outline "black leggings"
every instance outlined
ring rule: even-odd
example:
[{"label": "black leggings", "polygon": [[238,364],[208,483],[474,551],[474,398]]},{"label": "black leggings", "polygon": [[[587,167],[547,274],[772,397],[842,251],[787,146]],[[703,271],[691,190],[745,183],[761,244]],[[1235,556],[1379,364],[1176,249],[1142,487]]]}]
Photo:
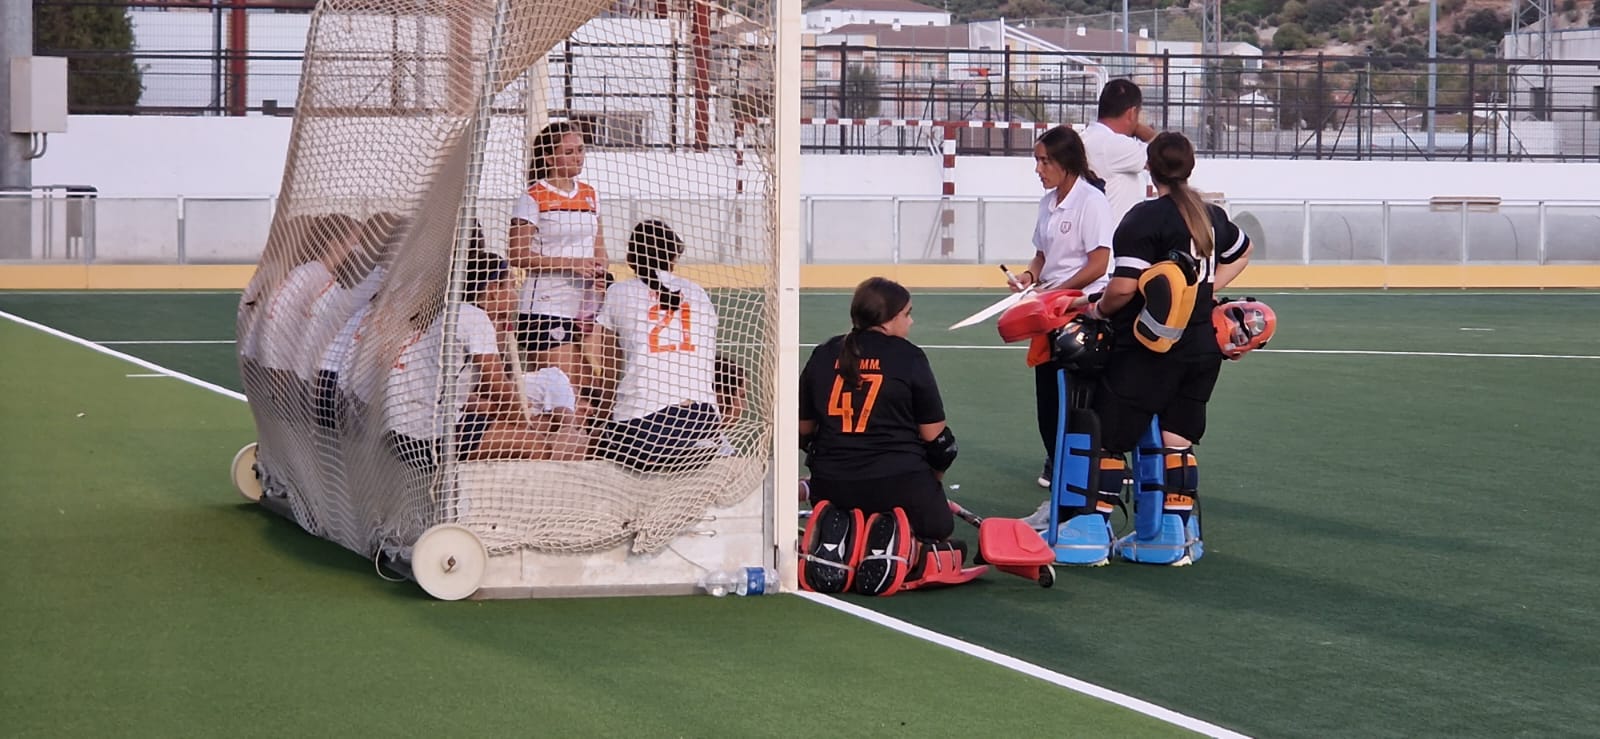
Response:
[{"label": "black leggings", "polygon": [[954,518],[940,482],[929,469],[877,479],[844,481],[813,478],[809,482],[811,502],[827,500],[846,508],[860,509],[866,514],[888,512],[897,506],[904,510],[913,531],[918,537],[935,540],[949,539],[954,530]]}]

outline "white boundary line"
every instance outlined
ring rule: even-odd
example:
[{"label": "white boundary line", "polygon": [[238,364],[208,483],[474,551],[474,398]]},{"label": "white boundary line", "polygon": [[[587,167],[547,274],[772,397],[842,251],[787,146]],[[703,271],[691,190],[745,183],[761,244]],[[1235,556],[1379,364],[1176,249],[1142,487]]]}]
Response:
[{"label": "white boundary line", "polygon": [[[1414,351],[1323,349],[1258,349],[1252,353],[1274,354],[1348,355],[1357,356],[1394,356],[1517,359],[1600,360],[1600,355],[1509,353],[1439,352]],[[1002,350],[1021,351],[1026,350],[1027,346],[995,345],[952,345],[918,344],[919,348],[926,350]],[[801,344],[803,348],[815,348],[816,343]]]},{"label": "white boundary line", "polygon": [[114,295],[160,295],[164,296],[185,295],[236,295],[241,294],[243,290],[164,290],[160,289],[142,290],[103,290],[79,289],[77,290],[0,290],[0,297],[8,295],[60,295],[83,296]]},{"label": "white boundary line", "polygon": [[156,373],[191,384],[240,401],[247,400],[243,394],[165,367],[131,355],[120,352],[49,326],[14,315],[0,310],[0,318],[34,329],[102,354],[120,359]]},{"label": "white boundary line", "polygon": [[106,341],[91,342],[102,346],[125,345],[207,345],[234,344],[236,340],[104,340]]},{"label": "white boundary line", "polygon": [[[1367,297],[1426,297],[1543,296],[1547,297],[1568,296],[1600,297],[1600,291],[1588,288],[1554,288],[1546,289],[1510,288],[1503,290],[1464,290],[1453,288],[1419,289],[1415,288],[1398,288],[1391,290],[1373,289],[1365,291],[1337,290],[1327,290],[1314,288],[1290,289],[1251,290],[1247,288],[1231,288],[1226,292],[1256,296]],[[989,296],[1006,294],[1007,290],[1003,285],[984,290],[927,288],[917,290],[913,295],[943,296]],[[853,292],[825,290],[802,290],[801,297],[852,297]]]},{"label": "white boundary line", "polygon": [[[1231,739],[1247,739],[1246,736],[1127,695],[1058,673],[995,651],[839,600],[815,594],[801,592],[795,594],[811,602],[841,611],[897,632],[963,653],[976,658],[1133,711],[1165,722],[1210,736]],[[34,329],[102,354],[124,360],[159,374],[241,401],[247,400],[244,395],[200,379],[109,348],[43,324],[0,311],[0,318]]]},{"label": "white boundary line", "polygon": [[1050,683],[1207,736],[1240,739],[1246,735],[1185,715],[1143,700],[1101,687],[977,645],[909,623],[836,598],[814,593],[801,592],[796,595],[817,604],[849,614],[887,628]]}]

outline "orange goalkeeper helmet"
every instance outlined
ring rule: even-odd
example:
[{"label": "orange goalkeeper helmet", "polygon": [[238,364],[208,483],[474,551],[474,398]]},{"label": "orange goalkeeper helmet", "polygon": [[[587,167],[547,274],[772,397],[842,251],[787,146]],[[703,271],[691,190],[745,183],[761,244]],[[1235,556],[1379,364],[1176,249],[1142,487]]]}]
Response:
[{"label": "orange goalkeeper helmet", "polygon": [[1274,311],[1268,305],[1247,296],[1242,300],[1225,299],[1214,308],[1212,318],[1220,351],[1229,359],[1237,359],[1250,351],[1265,346],[1275,333],[1277,319]]}]

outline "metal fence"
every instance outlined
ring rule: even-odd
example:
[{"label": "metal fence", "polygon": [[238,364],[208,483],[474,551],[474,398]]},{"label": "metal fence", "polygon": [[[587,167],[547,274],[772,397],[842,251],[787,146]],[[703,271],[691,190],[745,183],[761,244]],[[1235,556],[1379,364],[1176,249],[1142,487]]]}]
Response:
[{"label": "metal fence", "polygon": [[[1255,243],[1254,261],[1283,264],[1420,264],[1499,263],[1522,264],[1600,263],[1600,200],[1508,201],[1457,198],[1428,200],[1229,200],[1222,203]],[[0,244],[0,258],[36,262],[184,264],[255,264],[271,223],[276,200],[260,197],[79,197],[58,188],[32,197],[0,194],[0,222],[14,221],[29,208],[32,228],[27,244]],[[818,264],[944,263],[953,264],[1024,262],[1033,255],[1031,236],[1038,200],[1030,198],[844,197],[811,196],[801,198],[803,262]],[[691,261],[738,263],[741,240],[761,229],[752,212],[729,208],[729,199],[683,200],[608,198],[603,216],[621,230],[640,214],[709,207],[720,209],[724,223],[694,234]]]},{"label": "metal fence", "polygon": [[[1185,132],[1204,156],[1230,158],[1393,159],[1600,161],[1600,69],[1595,60],[1538,62],[1498,59],[1438,59],[1275,55],[1263,57],[1174,54],[1145,55],[1097,52],[1091,56],[1011,50],[987,51],[984,66],[972,67],[972,52],[938,48],[890,48],[844,45],[808,49],[801,110],[808,117],[1085,123],[1095,119],[1100,84],[1106,75],[1132,78],[1143,90],[1145,119],[1159,129]],[[835,130],[812,142],[817,149],[840,152],[913,153],[925,143],[890,130]],[[962,141],[963,153],[1025,154],[1032,143],[1029,135],[997,133]],[[1437,103],[1427,105],[1431,77]]]},{"label": "metal fence", "polygon": [[[1109,76],[1128,76],[1144,87],[1147,119],[1161,129],[1186,132],[1205,157],[1600,161],[1600,67],[1595,60],[1457,59],[1377,56],[1138,54],[1093,51],[1042,52],[1019,49],[975,50],[952,43],[943,47],[813,46],[802,49],[802,115],[810,118],[877,117],[939,121],[1083,123],[1093,119],[1100,84]],[[74,81],[136,72],[142,87],[135,100],[73,98],[72,112],[217,115],[292,114],[305,38],[307,3],[294,0],[96,0],[92,6],[124,8],[137,45],[129,52],[39,46],[36,53],[74,58]],[[554,113],[598,116],[608,130],[655,132],[605,143],[626,147],[672,147],[681,139],[690,53],[684,44],[624,49],[608,44],[567,43],[551,54]],[[925,129],[807,126],[801,144],[808,151],[911,154],[931,151]],[[1026,154],[1032,138],[1023,131],[971,129],[959,143],[963,154]],[[653,59],[669,89],[639,93],[629,81],[591,73],[621,57]],[[717,89],[743,89],[738,59],[716,63]],[[399,80],[419,58],[398,49],[387,73]],[[85,0],[38,0],[37,8],[84,8]],[[762,111],[719,109],[715,116],[764,115]],[[1157,38],[1177,31],[1170,19]],[[1061,23],[1097,23],[1096,19],[1064,19]],[[730,137],[711,145],[733,146]],[[1430,81],[1436,102],[1428,105]]]}]

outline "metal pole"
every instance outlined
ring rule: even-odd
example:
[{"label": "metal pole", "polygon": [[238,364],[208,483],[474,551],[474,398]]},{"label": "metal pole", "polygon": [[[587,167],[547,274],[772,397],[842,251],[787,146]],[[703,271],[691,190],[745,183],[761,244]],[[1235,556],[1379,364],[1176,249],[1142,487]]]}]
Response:
[{"label": "metal pole", "polygon": [[[1122,24],[1123,28],[1122,39],[1122,53],[1127,54],[1130,50],[1130,31],[1129,0],[1122,0]],[[1122,61],[1123,64],[1128,64],[1129,60],[1125,57]]]},{"label": "metal pole", "polygon": [[32,185],[30,161],[26,158],[32,150],[32,138],[27,134],[12,134],[10,117],[12,92],[10,88],[10,59],[32,55],[33,36],[31,0],[0,0],[0,101],[6,101],[0,108],[0,188],[21,188],[20,204],[13,202],[0,206],[6,217],[0,217],[0,258],[25,259],[32,255],[32,204],[27,189]]},{"label": "metal pole", "polygon": [[1436,150],[1437,72],[1437,17],[1438,5],[1437,0],[1429,0],[1428,70],[1426,123],[1427,127],[1427,151],[1429,159],[1433,157]]}]

